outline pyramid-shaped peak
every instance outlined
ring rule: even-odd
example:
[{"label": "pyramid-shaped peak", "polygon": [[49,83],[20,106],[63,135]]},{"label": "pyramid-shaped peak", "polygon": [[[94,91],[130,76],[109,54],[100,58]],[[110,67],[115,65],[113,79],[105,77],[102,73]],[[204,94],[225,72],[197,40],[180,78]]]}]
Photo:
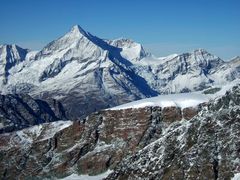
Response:
[{"label": "pyramid-shaped peak", "polygon": [[70,33],[75,35],[79,35],[88,36],[89,33],[84,30],[83,28],[78,25],[74,25],[71,29]]}]

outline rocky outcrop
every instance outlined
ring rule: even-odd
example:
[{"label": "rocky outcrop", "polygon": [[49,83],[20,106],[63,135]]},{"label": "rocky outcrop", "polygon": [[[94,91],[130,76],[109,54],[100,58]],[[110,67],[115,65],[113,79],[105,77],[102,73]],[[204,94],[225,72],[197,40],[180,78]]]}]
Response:
[{"label": "rocky outcrop", "polygon": [[21,95],[0,95],[0,133],[7,132],[9,132],[21,129],[32,126],[33,125],[60,120],[62,120],[66,119],[64,108],[63,109],[62,104],[55,100],[49,100],[49,102],[43,101],[42,100],[34,99],[28,95],[24,94],[19,94]]},{"label": "rocky outcrop", "polygon": [[[166,110],[159,107],[145,107],[147,108],[116,110],[109,110],[97,112],[92,114],[82,121],[69,122],[71,121],[46,123],[26,129],[12,133],[4,134],[0,135],[0,157],[2,157],[0,164],[0,177],[4,179],[13,179],[16,177],[20,179],[33,178],[40,178],[63,177],[74,172],[77,173],[94,175],[105,171],[110,168],[114,168],[123,158],[136,152],[160,137],[165,129],[174,121],[173,117],[168,115]],[[173,107],[170,109],[179,113],[175,120],[180,122],[181,110]]]},{"label": "rocky outcrop", "polygon": [[240,141],[239,137],[240,133],[240,86],[236,86],[224,96],[213,101],[203,108],[195,117],[188,121],[184,120],[175,122],[170,125],[159,139],[148,145],[133,155],[122,161],[115,169],[113,173],[109,175],[107,179],[231,179],[235,174],[240,172],[240,163],[239,159]]},{"label": "rocky outcrop", "polygon": [[199,105],[199,107],[182,109],[175,107],[148,107],[132,109],[108,110],[97,112],[80,121],[60,121],[43,124],[11,133],[0,134],[0,179],[26,179],[61,178],[69,175],[73,173],[95,175],[103,172],[110,168],[114,170],[106,179],[194,179],[198,178],[207,179],[230,179],[236,173],[240,172],[239,150],[240,146],[239,136],[240,132],[239,116],[240,112],[240,86],[236,86],[222,97],[214,100],[209,103]]}]

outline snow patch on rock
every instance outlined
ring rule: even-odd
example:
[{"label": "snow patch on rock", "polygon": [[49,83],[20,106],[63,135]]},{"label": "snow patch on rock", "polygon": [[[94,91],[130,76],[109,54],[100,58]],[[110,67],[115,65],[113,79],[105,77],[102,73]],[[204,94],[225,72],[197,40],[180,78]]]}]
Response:
[{"label": "snow patch on rock", "polygon": [[110,170],[109,170],[101,174],[94,176],[87,175],[83,175],[73,174],[69,176],[62,179],[60,180],[101,180],[105,178],[114,171]]},{"label": "snow patch on rock", "polygon": [[235,175],[234,173],[234,177],[230,180],[240,180],[240,173],[236,173]]},{"label": "snow patch on rock", "polygon": [[112,108],[109,109],[111,110],[115,110],[133,108],[141,108],[149,106],[154,106],[167,107],[176,106],[182,108],[190,107],[194,107],[200,104],[201,103],[207,102],[209,101],[209,97],[200,93],[195,93],[183,93],[179,94],[161,95],[156,97],[150,98],[148,98],[141,100],[136,101],[122,105]]}]

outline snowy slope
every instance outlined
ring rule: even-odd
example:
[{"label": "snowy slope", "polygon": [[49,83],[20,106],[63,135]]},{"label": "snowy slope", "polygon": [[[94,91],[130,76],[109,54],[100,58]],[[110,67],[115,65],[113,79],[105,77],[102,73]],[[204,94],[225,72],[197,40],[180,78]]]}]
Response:
[{"label": "snowy slope", "polygon": [[55,121],[57,122],[45,123],[38,125],[33,126],[29,128],[24,129],[19,131],[14,132],[16,135],[16,139],[18,139],[18,143],[28,145],[26,144],[32,143],[37,140],[38,141],[43,141],[50,138],[54,137],[55,134],[64,129],[72,125],[74,123],[71,121]]},{"label": "snowy slope", "polygon": [[[91,112],[100,109],[124,103],[148,96],[158,95],[158,94],[149,88],[146,82],[133,72],[129,66],[130,62],[123,58],[119,52],[119,48],[110,45],[104,41],[86,32],[80,26],[74,26],[67,34],[56,40],[50,43],[40,51],[28,59],[27,63],[22,63],[12,68],[9,72],[10,73],[7,85],[2,84],[1,89],[3,93],[20,93],[25,92],[40,98],[52,98],[61,99],[66,106],[69,106],[69,114],[83,115],[87,112]],[[74,108],[78,105],[79,109]],[[85,110],[80,110],[84,107]],[[88,104],[86,108],[86,101]]]},{"label": "snowy slope", "polygon": [[153,106],[165,107],[169,107],[176,106],[182,108],[190,107],[194,107],[200,104],[201,103],[208,102],[210,98],[209,96],[199,93],[183,93],[179,94],[161,95],[160,96],[144,99],[132,102],[122,105],[112,108],[109,109],[114,110],[133,108],[141,108],[149,106],[155,107]]},{"label": "snowy slope", "polygon": [[107,177],[107,176],[113,171],[109,170],[104,173],[94,176],[85,175],[81,175],[73,174],[69,176],[62,179],[60,180],[101,180]]},{"label": "snowy slope", "polygon": [[139,62],[135,63],[134,69],[137,74],[146,79],[150,87],[155,90],[159,92],[164,94],[180,92],[187,92],[192,91],[201,90],[205,89],[214,85],[223,85],[235,79],[239,79],[239,68],[237,68],[236,63],[233,65],[225,62],[218,57],[209,53],[205,50],[199,49],[190,53],[186,53],[178,55],[174,54],[164,58],[160,58],[150,57],[143,58],[143,63]]},{"label": "snowy slope", "polygon": [[137,43],[132,40],[123,38],[121,38],[119,39],[107,41],[106,42],[113,46],[121,49],[121,51],[120,53],[122,57],[126,59],[131,61],[132,62],[137,61],[145,57],[147,57],[151,55],[145,51],[141,44]]},{"label": "snowy slope", "polygon": [[[158,106],[163,108],[166,107],[179,107],[183,109],[189,107],[195,107],[200,104],[202,103],[209,102],[209,101],[222,96],[228,91],[238,84],[240,84],[240,80],[238,79],[237,79],[224,86],[215,86],[210,88],[205,91],[192,92],[186,93],[180,93],[164,95],[160,95],[156,97],[148,98],[135,101],[118,106],[111,108],[108,109],[112,110],[116,110],[134,108],[153,107]],[[212,93],[206,93],[204,92],[208,91],[212,89],[218,89],[216,92]]]},{"label": "snowy slope", "polygon": [[20,47],[14,44],[12,45],[1,45],[0,48],[0,82],[4,84],[6,84],[7,83],[10,69],[24,61],[29,50],[20,48]]},{"label": "snowy slope", "polygon": [[11,93],[28,93],[35,97],[44,99],[53,98],[61,100],[66,107],[68,107],[68,112],[75,117],[83,116],[97,110],[118,105],[143,98],[156,96],[160,94],[164,94],[186,92],[202,90],[213,86],[226,84],[240,77],[239,58],[234,59],[230,62],[225,62],[218,57],[209,53],[201,48],[190,53],[179,54],[175,54],[165,57],[158,58],[145,51],[142,45],[131,40],[122,38],[114,40],[103,40],[82,29],[80,26],[76,25],[68,32],[58,39],[51,42],[38,52],[32,52],[12,46],[11,58],[6,58],[6,53],[2,49],[6,46],[1,46],[0,51],[0,92],[4,94]]}]

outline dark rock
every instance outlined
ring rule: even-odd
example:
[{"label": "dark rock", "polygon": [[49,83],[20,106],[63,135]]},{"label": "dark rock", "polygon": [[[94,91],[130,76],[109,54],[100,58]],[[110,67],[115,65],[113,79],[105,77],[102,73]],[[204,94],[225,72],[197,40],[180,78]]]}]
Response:
[{"label": "dark rock", "polygon": [[202,106],[201,110],[198,114],[188,121],[181,121],[172,123],[167,129],[163,135],[163,136],[135,154],[129,157],[127,157],[115,168],[113,173],[109,175],[106,179],[231,179],[235,174],[240,172],[239,150],[240,146],[240,141],[239,137],[240,133],[240,116],[239,101],[236,100],[240,98],[240,85],[227,92],[224,96],[213,101],[206,106]]},{"label": "dark rock", "polygon": [[17,178],[24,179],[61,178],[74,173],[94,175],[101,173],[110,168],[115,170],[107,179],[195,179],[199,178],[206,179],[230,179],[234,173],[239,172],[240,162],[238,161],[240,149],[240,145],[239,136],[240,136],[239,101],[240,92],[239,87],[235,87],[221,98],[218,98],[208,104],[203,104],[196,108],[187,108],[182,110],[175,107],[164,108],[156,107],[148,107],[136,109],[107,110],[94,113],[82,120],[73,122],[67,121],[46,123],[16,132],[0,134],[0,178],[11,179]]},{"label": "dark rock", "polygon": [[31,96],[24,94],[18,94],[20,95],[14,94],[16,95],[0,95],[0,121],[1,125],[0,129],[0,133],[6,132],[10,132],[16,130],[22,129],[30,126],[47,122],[51,122],[59,120],[65,120],[66,118],[65,112],[63,107],[60,103],[55,100],[49,100],[49,104],[46,102],[41,100],[35,99],[34,100]]}]

